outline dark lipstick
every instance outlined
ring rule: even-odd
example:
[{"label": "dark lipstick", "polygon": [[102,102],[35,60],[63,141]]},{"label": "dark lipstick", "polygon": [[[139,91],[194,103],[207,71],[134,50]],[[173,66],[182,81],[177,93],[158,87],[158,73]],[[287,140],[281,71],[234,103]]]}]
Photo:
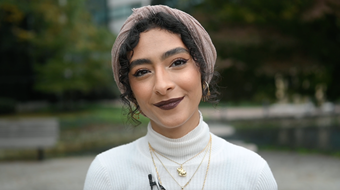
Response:
[{"label": "dark lipstick", "polygon": [[159,102],[155,104],[153,104],[161,109],[165,110],[169,110],[174,108],[183,100],[184,96],[183,97],[171,99],[164,101]]}]

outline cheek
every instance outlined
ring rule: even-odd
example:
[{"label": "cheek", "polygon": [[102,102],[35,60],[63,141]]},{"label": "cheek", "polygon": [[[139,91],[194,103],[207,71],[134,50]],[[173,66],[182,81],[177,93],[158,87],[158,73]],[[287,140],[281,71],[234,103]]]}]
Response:
[{"label": "cheek", "polygon": [[150,87],[149,87],[148,83],[139,82],[135,80],[131,79],[133,80],[130,80],[130,84],[132,92],[139,105],[141,106],[144,102],[148,102],[147,98],[148,98],[150,93],[151,93]]},{"label": "cheek", "polygon": [[195,92],[195,95],[201,95],[201,76],[200,72],[198,68],[194,68],[189,71],[191,72],[187,72],[180,78],[181,80],[181,82],[180,82],[183,89],[185,89],[189,92]]}]

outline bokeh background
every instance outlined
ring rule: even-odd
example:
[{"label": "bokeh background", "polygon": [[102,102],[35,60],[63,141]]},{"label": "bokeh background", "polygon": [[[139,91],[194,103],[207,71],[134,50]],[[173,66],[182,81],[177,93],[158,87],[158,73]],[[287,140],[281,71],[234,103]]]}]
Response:
[{"label": "bokeh background", "polygon": [[[340,189],[340,181],[335,179],[340,173],[340,79],[338,72],[340,72],[340,0],[286,0],[282,1],[264,0],[69,0],[0,0],[0,169],[0,186],[6,189],[21,189],[13,184],[8,179],[21,179],[23,187],[30,189],[81,189],[88,165],[96,154],[115,146],[129,142],[144,135],[146,131],[147,118],[140,117],[142,124],[135,129],[126,117],[126,110],[119,100],[119,92],[113,79],[110,61],[110,51],[119,30],[127,17],[132,13],[131,9],[147,5],[161,4],[180,9],[194,16],[208,31],[217,50],[218,56],[215,69],[222,75],[217,82],[221,95],[219,104],[213,105],[202,103],[200,108],[207,122],[224,138],[256,151],[273,165],[272,169],[281,189]],[[16,135],[8,125],[17,125],[16,129],[31,123],[30,127],[39,126],[44,118],[57,122],[57,130],[54,136],[56,141],[43,150],[41,147],[9,146],[3,142]],[[77,180],[65,181],[65,186],[57,185],[53,188],[52,181],[42,178],[30,180],[20,169],[39,169],[41,176],[47,176],[42,171],[54,173],[47,163],[64,165],[81,163]],[[45,161],[34,161],[43,157]]]}]

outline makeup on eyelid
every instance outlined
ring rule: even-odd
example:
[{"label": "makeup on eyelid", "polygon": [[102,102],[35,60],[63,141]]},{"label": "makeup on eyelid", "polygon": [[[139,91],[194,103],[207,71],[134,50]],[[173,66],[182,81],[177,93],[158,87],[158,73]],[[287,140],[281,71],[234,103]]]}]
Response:
[{"label": "makeup on eyelid", "polygon": [[[188,62],[189,59],[177,58],[179,59],[175,59],[170,65],[170,66],[177,67],[184,65]],[[148,69],[138,69],[138,70],[134,72],[133,76],[138,77],[140,77],[148,73],[147,71],[149,71]],[[177,62],[181,62],[181,64],[179,65],[173,65],[177,63]],[[147,72],[145,72],[141,74],[141,72],[142,72],[145,71]]]}]

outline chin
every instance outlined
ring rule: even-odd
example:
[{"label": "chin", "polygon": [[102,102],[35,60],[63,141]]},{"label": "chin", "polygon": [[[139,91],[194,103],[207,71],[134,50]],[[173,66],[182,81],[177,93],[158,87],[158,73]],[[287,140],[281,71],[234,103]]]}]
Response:
[{"label": "chin", "polygon": [[178,118],[168,117],[170,118],[165,119],[167,120],[159,121],[157,124],[162,127],[171,129],[172,128],[176,128],[181,126],[185,124],[186,123],[186,119],[182,118]]},{"label": "chin", "polygon": [[188,118],[189,117],[182,117],[178,118],[170,118],[165,121],[162,122],[162,126],[166,127],[167,128],[175,128],[183,126],[187,122]]},{"label": "chin", "polygon": [[186,122],[174,121],[173,120],[169,122],[163,122],[162,125],[163,127],[168,128],[176,128],[181,126]]}]

